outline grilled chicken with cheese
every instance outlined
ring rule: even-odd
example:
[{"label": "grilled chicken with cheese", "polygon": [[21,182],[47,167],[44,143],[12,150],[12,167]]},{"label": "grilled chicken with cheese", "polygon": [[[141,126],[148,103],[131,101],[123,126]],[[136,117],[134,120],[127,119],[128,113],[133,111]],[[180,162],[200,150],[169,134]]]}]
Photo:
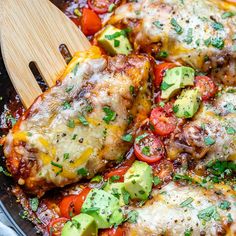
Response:
[{"label": "grilled chicken with cheese", "polygon": [[76,54],[68,66],[61,80],[53,87],[40,96],[21,118],[5,138],[4,151],[6,158],[6,164],[12,175],[27,192],[42,196],[46,190],[56,187],[61,187],[78,181],[82,178],[89,178],[104,168],[109,161],[120,160],[131,145],[121,139],[130,127],[134,131],[137,124],[147,117],[150,110],[150,104],[149,91],[147,87],[147,82],[150,64],[147,58],[133,55],[126,57],[120,55],[113,58],[102,56],[98,47],[93,47],[90,51]]},{"label": "grilled chicken with cheese", "polygon": [[190,1],[184,0],[158,0],[154,1],[150,0],[140,0],[124,4],[117,8],[114,15],[108,23],[116,25],[122,24],[132,29],[131,38],[133,42],[135,50],[148,52],[155,56],[172,61],[177,61],[191,66],[201,71],[207,72],[211,72],[213,77],[228,85],[236,85],[236,51],[235,47],[236,41],[235,35],[236,21],[236,5],[225,1],[213,0],[194,0]]},{"label": "grilled chicken with cheese", "polygon": [[182,156],[187,154],[189,158],[192,158],[198,161],[201,160],[198,164],[199,168],[214,160],[229,161],[236,161],[236,95],[232,89],[224,91],[212,102],[204,103],[199,111],[195,116],[192,121],[186,123],[181,131],[177,131],[177,133],[173,134],[170,139],[166,140],[166,145],[167,155],[169,159],[174,160]]},{"label": "grilled chicken with cheese", "polygon": [[142,235],[153,236],[165,235],[172,236],[182,236],[189,235],[193,236],[206,235],[204,236],[226,235],[233,236],[236,232],[236,209],[234,195],[235,197],[235,191],[224,185],[211,189],[205,189],[201,187],[186,185],[188,186],[179,186],[172,182],[171,182],[160,190],[154,190],[152,194],[152,199],[146,202],[145,206],[139,207],[135,207],[131,208],[137,212],[137,223],[126,223],[125,227],[127,231],[126,235],[144,236]]}]

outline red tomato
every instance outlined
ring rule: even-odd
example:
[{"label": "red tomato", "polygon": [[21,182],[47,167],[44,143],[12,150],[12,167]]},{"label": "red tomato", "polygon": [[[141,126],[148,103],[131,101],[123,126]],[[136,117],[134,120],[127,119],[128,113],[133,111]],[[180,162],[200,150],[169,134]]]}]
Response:
[{"label": "red tomato", "polygon": [[175,117],[170,111],[165,109],[161,107],[157,107],[152,110],[150,117],[150,121],[154,128],[154,133],[161,136],[165,136],[168,135],[174,131],[176,127],[176,122],[177,122]]},{"label": "red tomato", "polygon": [[202,98],[203,101],[205,101],[211,98],[215,95],[217,91],[217,87],[216,86],[212,80],[212,79],[206,76],[196,76],[195,81],[195,86],[199,88]]},{"label": "red tomato", "polygon": [[173,63],[168,63],[164,62],[166,63],[156,64],[154,67],[154,74],[155,76],[154,83],[158,88],[161,84],[166,70],[169,69],[176,67],[177,65]]},{"label": "red tomato", "polygon": [[119,180],[115,180],[114,182],[123,182],[124,180],[124,175],[130,167],[134,161],[135,160],[135,156],[133,154],[131,157],[126,160],[121,164],[122,166],[116,169],[109,171],[111,172],[106,173],[104,177],[105,177],[106,180],[112,177],[113,176],[118,176],[120,177]]},{"label": "red tomato", "polygon": [[74,204],[74,208],[75,214],[79,214],[81,210],[81,208],[87,196],[91,189],[89,187],[85,187],[79,194],[75,199]]},{"label": "red tomato", "polygon": [[140,161],[144,161],[148,163],[153,163],[158,161],[163,157],[165,156],[165,151],[164,146],[162,142],[159,137],[157,137],[152,133],[148,131],[146,132],[145,132],[141,135],[135,138],[134,150],[135,154]]},{"label": "red tomato", "polygon": [[101,234],[99,235],[102,236],[125,236],[125,233],[123,228],[119,227],[118,228],[114,228],[102,230]]},{"label": "red tomato", "polygon": [[48,231],[51,236],[61,236],[61,232],[64,225],[69,219],[62,217],[60,218],[58,218],[51,220],[48,226]]},{"label": "red tomato", "polygon": [[82,16],[81,21],[81,28],[83,32],[86,36],[92,35],[99,31],[102,27],[101,19],[99,17],[95,12],[89,9],[85,8],[83,8]]},{"label": "red tomato", "polygon": [[61,200],[61,201],[59,205],[60,209],[61,216],[65,217],[69,219],[70,218],[74,215],[74,202],[77,196],[78,195],[70,195],[65,197]]},{"label": "red tomato", "polygon": [[88,0],[88,6],[95,12],[99,14],[102,14],[108,12],[109,6],[115,1],[113,0]]}]

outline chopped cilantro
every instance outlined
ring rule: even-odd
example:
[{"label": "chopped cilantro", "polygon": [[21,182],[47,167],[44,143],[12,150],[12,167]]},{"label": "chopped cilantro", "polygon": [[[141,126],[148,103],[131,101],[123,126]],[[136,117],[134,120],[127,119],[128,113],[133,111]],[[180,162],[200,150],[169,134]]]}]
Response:
[{"label": "chopped cilantro", "polygon": [[109,35],[105,35],[105,38],[109,39],[107,40],[112,40],[121,36],[127,37],[125,36],[127,36],[127,32],[128,33],[132,30],[129,28],[125,29],[124,29],[114,33],[114,34]]},{"label": "chopped cilantro", "polygon": [[229,213],[227,216],[227,221],[230,223],[234,222],[233,221],[232,215]]},{"label": "chopped cilantro", "polygon": [[114,47],[119,47],[120,45],[120,40],[114,39]]},{"label": "chopped cilantro", "polygon": [[130,93],[133,97],[135,95],[135,91],[134,86],[131,85],[129,88]]},{"label": "chopped cilantro", "polygon": [[74,128],[75,127],[75,123],[74,120],[70,119],[71,120],[68,120],[67,126],[70,128]]},{"label": "chopped cilantro", "polygon": [[224,12],[221,17],[222,17],[222,19],[230,18],[231,17],[235,15],[233,12]]},{"label": "chopped cilantro", "polygon": [[93,177],[90,182],[93,182],[98,183],[102,181],[103,179],[104,178],[100,175],[97,175]]},{"label": "chopped cilantro", "polygon": [[74,68],[73,70],[73,74],[76,75],[78,70],[78,67],[79,63],[77,63]]},{"label": "chopped cilantro", "polygon": [[215,220],[219,220],[219,214],[218,214],[216,206],[211,206],[209,207],[204,209],[200,211],[199,211],[198,215],[197,215],[199,219],[204,220],[205,222],[209,221],[213,218]]},{"label": "chopped cilantro", "polygon": [[211,37],[207,38],[209,39],[204,40],[204,42],[205,46],[209,47],[211,43]]},{"label": "chopped cilantro", "polygon": [[179,109],[179,105],[175,105],[177,106],[173,106],[173,112],[176,113],[177,113]]},{"label": "chopped cilantro", "polygon": [[183,180],[190,181],[188,182],[193,182],[193,179],[187,175],[175,174],[173,178],[174,181]]},{"label": "chopped cilantro", "polygon": [[166,90],[175,84],[169,84],[164,81],[163,81],[161,85],[161,90],[165,91]]},{"label": "chopped cilantro", "polygon": [[67,93],[69,93],[71,91],[73,91],[71,90],[75,87],[74,86],[70,86],[66,88],[65,91]]},{"label": "chopped cilantro", "polygon": [[143,134],[135,138],[135,142],[137,143],[144,138],[148,136],[148,134],[146,133]]},{"label": "chopped cilantro", "polygon": [[126,141],[127,142],[132,142],[133,137],[132,136],[131,134],[126,134],[122,136],[122,140]]},{"label": "chopped cilantro", "polygon": [[223,24],[222,24],[218,22],[214,22],[213,21],[212,26],[215,30],[223,30],[224,28]]},{"label": "chopped cilantro", "polygon": [[10,177],[12,176],[10,173],[1,166],[0,167],[0,173],[2,173],[7,176]]},{"label": "chopped cilantro", "polygon": [[137,211],[133,210],[132,210],[128,212],[128,215],[126,220],[130,223],[137,223],[138,213]]},{"label": "chopped cilantro", "polygon": [[185,37],[184,42],[188,43],[186,44],[191,44],[193,39],[193,29],[191,28],[189,28],[187,34],[186,39]]},{"label": "chopped cilantro", "polygon": [[167,51],[160,51],[158,54],[159,57],[163,58],[167,58],[169,55]]},{"label": "chopped cilantro", "polygon": [[128,205],[129,203],[130,195],[124,188],[122,191],[123,198],[125,205]]},{"label": "chopped cilantro", "polygon": [[175,30],[177,34],[182,34],[183,33],[183,29],[182,28],[177,22],[174,18],[172,18],[170,24],[171,22],[171,26],[172,25],[174,30]]},{"label": "chopped cilantro", "polygon": [[39,204],[39,201],[37,197],[33,198],[30,198],[29,201],[30,206],[32,210],[32,211],[36,212],[38,208]]},{"label": "chopped cilantro", "polygon": [[62,105],[63,109],[63,110],[67,110],[67,109],[71,108],[70,102],[69,104],[66,100]]},{"label": "chopped cilantro", "polygon": [[192,234],[193,229],[186,229],[184,233],[184,236],[191,236]]},{"label": "chopped cilantro", "polygon": [[154,24],[157,28],[162,29],[163,25],[158,19],[157,21],[153,22],[153,26]]},{"label": "chopped cilantro", "polygon": [[83,176],[84,177],[88,175],[88,170],[85,168],[81,168],[77,170],[77,174]]},{"label": "chopped cilantro", "polygon": [[191,197],[188,198],[184,201],[181,203],[180,204],[181,207],[185,207],[190,205],[193,201],[194,199]]},{"label": "chopped cilantro", "polygon": [[143,154],[147,156],[150,156],[150,147],[148,146],[144,146],[146,147],[143,147],[141,151],[142,153]]},{"label": "chopped cilantro", "polygon": [[89,124],[85,117],[83,115],[79,115],[78,118],[81,123],[85,126],[88,126]]},{"label": "chopped cilantro", "polygon": [[72,137],[72,140],[75,140],[78,135],[76,134],[75,133]]},{"label": "chopped cilantro", "polygon": [[236,130],[232,127],[225,127],[227,134],[230,134],[231,135],[236,133]]},{"label": "chopped cilantro", "polygon": [[208,136],[204,138],[204,141],[207,146],[213,145],[215,142],[215,140],[209,136]]},{"label": "chopped cilantro", "polygon": [[223,210],[227,210],[231,208],[230,207],[231,203],[228,201],[225,200],[221,202],[220,201],[219,208]]},{"label": "chopped cilantro", "polygon": [[222,49],[224,48],[224,41],[221,37],[217,37],[211,40],[211,42],[212,46],[216,48],[221,50]]},{"label": "chopped cilantro", "polygon": [[103,110],[105,113],[106,114],[104,118],[103,116],[103,120],[108,124],[111,122],[109,121],[113,121],[115,120],[117,113],[110,109],[110,107],[106,106],[102,108],[104,109]]},{"label": "chopped cilantro", "polygon": [[69,153],[64,153],[63,158],[63,160],[65,160],[69,159]]},{"label": "chopped cilantro", "polygon": [[114,176],[111,176],[109,180],[111,181],[109,182],[112,182],[116,181],[120,179],[120,176],[116,175],[112,175]]},{"label": "chopped cilantro", "polygon": [[156,186],[160,184],[161,182],[162,184],[162,180],[157,176],[154,176],[153,181],[154,186]]}]

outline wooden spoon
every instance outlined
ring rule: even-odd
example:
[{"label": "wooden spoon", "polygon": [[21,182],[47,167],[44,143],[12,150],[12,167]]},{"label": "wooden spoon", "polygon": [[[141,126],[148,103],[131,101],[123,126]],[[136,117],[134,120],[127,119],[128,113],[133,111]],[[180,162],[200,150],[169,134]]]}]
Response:
[{"label": "wooden spoon", "polygon": [[34,76],[29,67],[29,62],[34,62],[43,78],[48,86],[52,86],[65,67],[66,63],[59,50],[60,44],[65,44],[72,56],[77,51],[81,51],[89,49],[90,45],[89,41],[70,19],[65,16],[61,11],[48,0],[1,0],[0,11],[2,11],[1,22],[1,49],[5,65],[11,80],[25,107],[27,108],[32,104],[36,97],[42,93],[42,92]]}]

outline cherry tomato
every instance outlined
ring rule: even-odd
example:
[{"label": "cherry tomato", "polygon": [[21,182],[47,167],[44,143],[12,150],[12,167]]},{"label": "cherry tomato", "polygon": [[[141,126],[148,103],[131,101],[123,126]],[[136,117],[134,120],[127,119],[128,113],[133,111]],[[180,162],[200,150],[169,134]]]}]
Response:
[{"label": "cherry tomato", "polygon": [[74,210],[75,214],[79,214],[81,210],[81,208],[87,196],[91,189],[89,187],[85,187],[78,195],[75,199],[74,202]]},{"label": "cherry tomato", "polygon": [[51,236],[61,236],[61,232],[64,225],[69,219],[62,217],[60,218],[58,218],[51,220],[48,226],[48,231]]},{"label": "cherry tomato", "polygon": [[157,107],[152,110],[150,117],[150,121],[154,128],[154,133],[161,136],[165,136],[168,135],[174,131],[176,127],[176,121],[177,123],[175,116],[167,108],[165,111],[165,109],[161,107]]},{"label": "cherry tomato", "polygon": [[195,86],[199,88],[202,98],[203,101],[205,101],[211,98],[216,94],[217,90],[217,88],[215,84],[212,80],[212,79],[206,76],[196,76],[195,81]]},{"label": "cherry tomato", "polygon": [[160,87],[161,84],[166,70],[169,69],[176,67],[177,65],[173,63],[168,63],[164,62],[166,63],[156,64],[154,67],[154,76],[155,74],[154,84],[158,87]]},{"label": "cherry tomato", "polygon": [[69,219],[70,218],[74,215],[74,202],[77,196],[78,195],[70,195],[65,197],[61,200],[61,201],[59,205],[60,209],[61,216],[65,217]]},{"label": "cherry tomato", "polygon": [[106,173],[104,177],[106,180],[112,177],[113,176],[118,176],[121,177],[117,180],[114,180],[114,182],[123,182],[124,180],[124,175],[130,167],[134,161],[135,160],[135,156],[133,154],[132,156],[124,161],[121,165],[121,166],[115,169],[110,171],[111,172]]},{"label": "cherry tomato", "polygon": [[125,233],[123,228],[119,227],[118,228],[114,228],[102,230],[101,234],[99,235],[102,236],[125,236]]},{"label": "cherry tomato", "polygon": [[113,0],[88,0],[88,4],[89,8],[90,8],[95,12],[99,14],[102,14],[108,12],[109,6],[115,1]]},{"label": "cherry tomato", "polygon": [[83,32],[86,36],[92,35],[99,31],[102,27],[101,19],[99,17],[95,12],[89,9],[85,8],[83,8],[83,10],[81,20],[81,28]]},{"label": "cherry tomato", "polygon": [[165,156],[165,151],[164,146],[162,142],[159,137],[157,137],[152,133],[150,131],[146,131],[148,132],[145,132],[141,135],[135,138],[134,150],[135,154],[140,161],[144,161],[148,163],[153,163],[158,161],[163,157]]}]

